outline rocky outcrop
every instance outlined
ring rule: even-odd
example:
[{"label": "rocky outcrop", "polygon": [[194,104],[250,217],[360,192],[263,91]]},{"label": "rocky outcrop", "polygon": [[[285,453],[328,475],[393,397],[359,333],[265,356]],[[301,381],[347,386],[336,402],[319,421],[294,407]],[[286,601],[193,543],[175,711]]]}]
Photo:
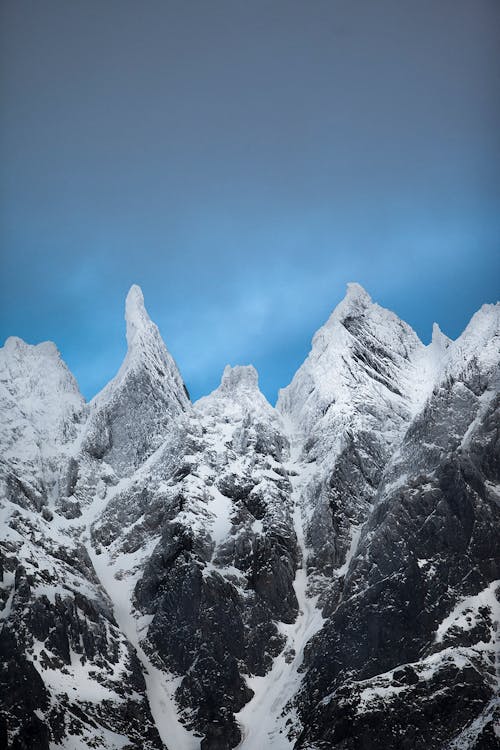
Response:
[{"label": "rocky outcrop", "polygon": [[145,309],[143,295],[139,287],[133,285],[127,296],[125,317],[128,349],[125,359],[117,375],[89,404],[89,413],[84,440],[84,449],[97,459],[103,459],[110,464],[119,476],[128,475],[136,469],[157,449],[161,446],[171,430],[175,430],[180,416],[189,408],[190,402],[187,390],[174,361],[164,344],[157,327],[150,319]]}]

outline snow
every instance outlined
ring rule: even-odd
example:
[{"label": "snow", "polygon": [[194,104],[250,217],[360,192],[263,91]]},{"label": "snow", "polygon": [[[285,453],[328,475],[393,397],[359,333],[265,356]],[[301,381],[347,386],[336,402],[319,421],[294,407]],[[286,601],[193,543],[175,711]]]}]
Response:
[{"label": "snow", "polygon": [[486,706],[479,716],[470,723],[449,745],[449,750],[468,750],[477,746],[477,741],[482,731],[486,725],[492,722],[494,723],[494,730],[496,738],[500,738],[500,726],[498,722],[498,715],[499,699],[496,695]]},{"label": "snow", "polygon": [[465,598],[458,602],[450,614],[442,621],[437,629],[435,639],[437,643],[442,642],[444,637],[452,627],[458,628],[465,631],[472,629],[480,616],[479,609],[484,607],[490,610],[493,621],[500,622],[500,602],[498,597],[500,593],[500,580],[496,580],[483,590],[476,595]]},{"label": "snow", "polygon": [[[105,553],[98,555],[92,552],[92,560],[99,577],[113,604],[113,611],[118,625],[133,647],[142,665],[151,711],[161,738],[167,747],[182,750],[198,750],[199,742],[192,733],[186,730],[180,722],[174,695],[180,679],[172,676],[154,666],[139,642],[139,622],[134,615],[131,603],[132,589],[136,580],[124,577],[118,580],[115,573],[116,567],[111,564]],[[145,549],[141,552],[146,558],[152,549]],[[157,539],[150,546],[156,544]],[[125,561],[120,559],[120,564]],[[144,626],[144,620],[140,625]]]},{"label": "snow", "polygon": [[128,347],[132,348],[135,342],[136,336],[140,335],[141,331],[148,326],[149,321],[144,304],[144,297],[140,287],[134,284],[130,289],[126,298],[125,308],[126,336]]},{"label": "snow", "polygon": [[[179,683],[179,678],[157,668],[153,663],[140,644],[140,636],[144,635],[145,620],[134,612],[132,601],[133,590],[140,574],[141,566],[150,556],[158,541],[158,537],[151,539],[147,545],[134,553],[117,555],[113,560],[109,548],[103,548],[99,555],[90,542],[91,526],[101,510],[98,499],[87,512],[87,549],[95,570],[104,589],[112,602],[114,615],[120,629],[133,647],[142,666],[151,712],[162,741],[169,749],[182,750],[199,750],[199,740],[181,724],[175,701],[175,692]],[[131,478],[122,482],[132,482]]]},{"label": "snow", "polygon": [[493,496],[499,501],[500,501],[500,484],[496,484],[489,481],[485,481],[485,485],[486,487]]},{"label": "snow", "polygon": [[[494,640],[487,644],[482,643],[472,647],[446,648],[441,651],[431,654],[417,662],[400,664],[387,672],[376,675],[366,680],[353,681],[353,695],[357,687],[360,691],[356,711],[360,713],[380,708],[379,703],[387,703],[385,710],[390,711],[389,703],[393,698],[410,693],[415,689],[413,685],[402,685],[394,682],[394,672],[410,667],[418,676],[421,681],[431,680],[439,671],[451,665],[456,666],[460,670],[472,666],[477,668],[479,661],[483,660],[486,670],[490,665],[490,656],[496,653]],[[321,703],[326,705],[337,697],[335,691],[322,699]],[[454,750],[466,750],[469,746],[458,744]],[[489,707],[483,713],[488,714]],[[411,700],[408,695],[404,700]]]},{"label": "snow", "polygon": [[[50,342],[34,345],[30,345],[19,339],[11,337],[0,351],[0,390],[3,419],[2,431],[9,427],[12,432],[11,440],[3,431],[2,444],[5,450],[6,442],[14,441],[15,445],[13,454],[18,457],[20,451],[27,450],[32,453],[35,446],[39,449],[60,450],[61,443],[65,443],[65,428],[75,422],[82,411],[84,402],[75,379],[61,358],[56,346]],[[32,444],[22,434],[27,431],[34,431]],[[70,441],[75,437],[75,432],[69,432]]]},{"label": "snow", "polygon": [[242,419],[250,413],[256,418],[260,416],[265,420],[276,421],[277,416],[274,410],[260,390],[258,384],[258,373],[252,365],[232,367],[228,364],[224,369],[220,385],[211,393],[195,402],[195,407],[205,420],[211,418],[216,420],[218,429],[225,424],[234,427],[234,423]]},{"label": "snow", "polygon": [[10,616],[13,601],[15,592],[14,584],[15,580],[15,574],[9,571],[5,571],[3,576],[2,587],[6,589],[10,589],[9,595],[5,603],[3,608],[0,612],[0,621],[4,620],[6,621]]},{"label": "snow", "polygon": [[208,504],[209,510],[213,518],[212,523],[211,535],[215,545],[214,555],[217,548],[228,536],[231,529],[231,516],[232,504],[231,499],[223,495],[215,486],[210,488],[211,498]]},{"label": "snow", "polygon": [[[311,350],[289,385],[280,391],[276,408],[282,416],[288,416],[301,432],[316,441],[313,457],[333,461],[343,448],[346,435],[361,432],[380,433],[389,444],[394,444],[406,428],[410,419],[420,408],[432,389],[434,378],[434,350],[423,345],[413,330],[393,313],[372,302],[368,294],[358,285],[349,285],[346,296],[313,338]],[[370,352],[370,358],[360,359],[366,351]]]},{"label": "snow", "polygon": [[490,408],[492,403],[497,397],[500,386],[500,380],[499,383],[499,388],[492,388],[485,391],[478,399],[477,410],[475,418],[471,422],[462,437],[460,445],[462,450],[466,450],[470,443],[478,426],[482,423],[485,414]]},{"label": "snow", "polygon": [[59,486],[81,430],[81,422],[85,403],[74,378],[60,356],[54,344],[46,342],[34,346],[12,336],[0,350],[0,442],[2,450],[2,478],[11,472],[25,488],[29,496],[53,505],[59,493]]},{"label": "snow", "polygon": [[444,666],[452,664],[461,669],[472,664],[471,659],[479,656],[483,653],[489,652],[494,644],[477,644],[476,646],[469,648],[462,647],[458,648],[452,647],[446,648],[441,651],[431,654],[420,661],[411,665],[418,673],[420,678],[426,680],[430,679]]},{"label": "snow", "polygon": [[339,577],[345,575],[347,572],[350,564],[356,553],[361,535],[363,524],[359,525],[355,525],[351,526],[351,537],[349,549],[347,552],[345,560],[342,566],[335,570],[335,574]]},{"label": "snow", "polygon": [[[308,550],[305,543],[304,520],[302,505],[302,492],[314,468],[309,465],[305,465],[301,474],[291,478],[293,487],[292,496],[294,500],[293,521],[301,559],[293,584],[300,611],[294,624],[279,623],[279,630],[286,638],[286,644],[282,651],[274,660],[271,670],[264,676],[253,676],[246,679],[247,684],[254,692],[254,696],[236,716],[242,733],[242,740],[238,746],[239,750],[262,750],[266,748],[274,750],[290,750],[295,742],[287,736],[287,720],[297,723],[294,710],[287,705],[299,689],[303,676],[299,671],[302,664],[305,645],[322,626],[325,620],[317,606],[318,596],[309,597],[307,567]],[[296,435],[291,434],[291,462],[296,466],[301,445]]]},{"label": "snow", "polygon": [[[91,747],[100,748],[104,750],[123,750],[131,745],[128,737],[114,732],[100,725],[91,728],[84,725],[81,727],[82,735],[66,734],[63,738],[62,743],[58,743],[51,741],[49,745],[50,750],[87,750]],[[96,718],[93,718],[94,723]]]},{"label": "snow", "polygon": [[432,329],[432,338],[431,342],[435,349],[441,350],[442,353],[449,347],[452,342],[453,341],[442,332],[438,323],[434,322]]},{"label": "snow", "polygon": [[[173,489],[169,477],[159,480],[165,456],[164,431],[154,435],[159,445],[131,476],[119,480],[111,465],[82,458],[82,445],[96,415],[124,396],[129,375],[147,371],[155,407],[157,393],[165,397],[158,410],[173,402],[172,425],[179,425],[181,411],[200,440],[200,452],[182,456],[192,472],[178,485],[186,496],[184,509],[175,519],[194,531],[210,535],[214,545],[212,557],[203,569],[203,576],[222,575],[236,587],[242,597],[249,595],[244,574],[231,564],[217,564],[217,551],[232,532],[233,501],[216,489],[220,471],[247,480],[268,500],[282,477],[283,465],[266,457],[265,466],[252,454],[253,425],[289,438],[293,447],[287,471],[292,484],[291,507],[280,496],[273,513],[292,520],[301,558],[293,584],[300,610],[294,624],[275,623],[287,642],[265,677],[247,676],[255,697],[236,715],[242,729],[242,750],[290,750],[299,725],[292,701],[301,685],[304,647],[324,623],[318,602],[316,582],[308,575],[305,531],[314,520],[314,497],[307,496],[317,474],[327,476],[350,436],[368,431],[390,455],[415,416],[420,413],[434,387],[476,365],[492,387],[477,399],[477,416],[461,439],[465,449],[499,389],[498,365],[500,305],[484,305],[458,340],[452,343],[434,324],[431,344],[424,346],[409,326],[373,302],[360,285],[350,284],[345,298],[314,337],[311,352],[273,409],[259,390],[257,371],[251,366],[226,367],[219,388],[191,408],[184,393],[182,379],[153,322],[148,318],[141,289],[133,285],[126,300],[127,354],[118,374],[87,407],[74,379],[51,342],[32,346],[16,338],[8,339],[0,354],[0,439],[7,466],[37,498],[45,489],[52,509],[60,493],[69,458],[78,457],[80,470],[95,474],[96,483],[77,497],[84,506],[82,518],[44,520],[37,511],[3,504],[0,515],[1,530],[34,581],[32,596],[46,596],[52,603],[77,591],[113,610],[119,628],[112,637],[119,640],[120,659],[102,683],[95,679],[96,667],[73,652],[66,672],[41,665],[44,645],[36,641],[30,657],[54,697],[65,692],[87,703],[122,700],[113,687],[125,670],[130,643],[143,667],[151,710],[161,737],[170,750],[198,750],[200,739],[182,725],[174,696],[181,678],[159,668],[144,649],[152,616],[140,614],[133,606],[133,590],[160,537],[150,531],[136,553],[124,552],[123,535],[98,549],[91,541],[93,524],[104,518],[110,504],[138,488],[154,485],[166,493]],[[500,621],[497,580],[474,596],[462,599],[438,626],[434,641],[441,644],[452,627],[470,631],[478,620],[482,606],[490,610],[492,621]],[[444,649],[412,665],[422,679],[429,679],[446,663],[464,667],[495,648],[493,631],[489,642],[469,649]],[[360,683],[361,711],[378,701],[387,701],[408,688],[390,684],[395,670]],[[95,740],[108,750],[126,747],[130,739],[99,726],[91,734],[65,738],[63,747],[52,743],[51,749],[82,750]],[[83,540],[101,585],[85,579],[77,570],[51,553],[63,544],[70,552],[76,540]],[[359,548],[364,519],[357,515],[343,541],[348,550],[343,564],[334,571],[334,576],[346,576]],[[458,738],[452,749],[464,750],[490,717],[489,707]],[[8,593],[0,619],[4,623],[15,611],[14,574],[7,570],[1,585]],[[408,481],[408,473],[386,476],[385,492],[394,491]],[[267,533],[270,522],[249,517],[246,528],[256,535]],[[436,572],[430,559],[416,560],[424,575]],[[366,348],[374,358],[361,364],[357,358]],[[127,526],[127,534],[140,527],[141,515]],[[304,435],[315,438],[315,447],[304,449]],[[486,483],[491,494],[499,496],[499,485]],[[142,433],[147,436],[152,429],[146,419]],[[127,429],[138,421],[128,415]],[[9,527],[15,513],[16,529]]]},{"label": "snow", "polygon": [[262,520],[258,519],[255,519],[252,523],[251,528],[252,532],[256,534],[262,534],[263,532],[263,524]]},{"label": "snow", "polygon": [[[116,406],[114,430],[121,435],[120,452],[126,456],[117,456],[120,460],[122,473],[129,473],[137,465],[129,466],[127,454],[132,448],[129,442],[151,443],[150,447],[154,451],[167,436],[170,426],[178,427],[181,414],[190,411],[191,407],[182,378],[176,364],[164,343],[158,328],[150,318],[144,306],[144,300],[140,288],[134,284],[127,295],[125,310],[126,332],[128,346],[126,355],[115,377],[93,398],[88,407],[87,433],[102,432],[103,427],[99,416]],[[142,401],[135,403],[129,394],[137,389],[139,383],[143,384]],[[122,403],[130,403],[129,411],[122,409]],[[111,450],[116,453],[118,446],[112,445]]]},{"label": "snow", "polygon": [[[33,653],[28,653],[28,657],[38,671],[50,693],[57,696],[66,695],[84,702],[97,703],[106,700],[117,702],[124,701],[115,691],[95,679],[96,673],[95,665],[91,662],[81,663],[81,655],[71,652],[71,664],[65,664],[64,669],[58,668],[52,669],[42,660],[42,651],[50,657],[54,657],[43,642],[34,640]],[[107,681],[111,679],[107,675]]]},{"label": "snow", "polygon": [[500,303],[483,305],[474,315],[464,331],[458,339],[452,343],[449,349],[449,357],[446,370],[453,373],[461,372],[474,361],[484,375],[496,371],[496,378],[498,384],[498,353],[500,349]]},{"label": "snow", "polygon": [[236,389],[242,388],[253,391],[258,387],[258,375],[256,370],[252,365],[242,366],[241,365],[235,366],[226,365],[223,374],[220,386],[221,392],[228,392],[232,395]]},{"label": "snow", "polygon": [[368,687],[362,690],[360,694],[360,703],[357,708],[358,712],[366,710],[367,706],[375,701],[391,698],[408,689],[404,686],[389,685],[384,687],[382,686]]}]

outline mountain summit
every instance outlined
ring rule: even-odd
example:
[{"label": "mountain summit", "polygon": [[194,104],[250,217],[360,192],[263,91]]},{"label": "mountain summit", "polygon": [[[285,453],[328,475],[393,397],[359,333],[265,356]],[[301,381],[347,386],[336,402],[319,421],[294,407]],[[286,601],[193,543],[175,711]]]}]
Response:
[{"label": "mountain summit", "polygon": [[125,358],[116,376],[92,401],[89,406],[90,414],[87,443],[91,451],[93,443],[101,455],[120,475],[128,474],[135,469],[164,442],[171,430],[176,430],[176,419],[190,408],[189,396],[176,364],[165,346],[157,326],[151,321],[144,305],[144,300],[141,288],[134,284],[127,295],[125,309],[126,333],[128,348]]},{"label": "mountain summit", "polygon": [[127,353],[115,378],[87,405],[53,343],[32,346],[11,337],[0,351],[0,527],[0,746],[10,750],[124,750],[402,750],[492,750],[498,746],[497,632],[500,615],[499,501],[500,493],[500,305],[483,305],[456,342],[447,338],[435,323],[431,344],[424,346],[410,326],[373,301],[359,284],[349,284],[345,297],[313,338],[310,352],[273,409],[260,391],[253,366],[226,366],[219,387],[192,405],[176,364],[146,310],[140,287],[131,287],[125,306]]}]

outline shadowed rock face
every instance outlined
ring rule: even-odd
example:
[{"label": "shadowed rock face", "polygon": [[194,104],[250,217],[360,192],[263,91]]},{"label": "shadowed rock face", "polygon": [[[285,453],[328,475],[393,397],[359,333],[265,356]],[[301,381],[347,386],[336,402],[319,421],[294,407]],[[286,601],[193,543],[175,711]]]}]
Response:
[{"label": "shadowed rock face", "polygon": [[114,380],[87,406],[53,344],[32,347],[12,338],[0,352],[0,522],[2,526],[0,568],[0,746],[10,748],[88,747],[187,750],[331,749],[486,750],[497,746],[493,728],[496,706],[495,643],[500,565],[497,549],[500,497],[499,306],[484,306],[455,343],[434,328],[432,344],[425,348],[407,324],[374,303],[360,285],[350,285],[347,296],[314,338],[310,354],[273,409],[260,392],[254,367],[226,367],[219,388],[192,406],[177,367],[145,309],[141,290],[132,287],[126,305],[128,355]]}]

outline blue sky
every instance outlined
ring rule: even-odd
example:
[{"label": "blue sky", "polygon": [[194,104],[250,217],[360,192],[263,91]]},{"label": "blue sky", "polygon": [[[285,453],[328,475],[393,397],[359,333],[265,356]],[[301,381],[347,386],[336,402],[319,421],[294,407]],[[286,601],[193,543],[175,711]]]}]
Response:
[{"label": "blue sky", "polygon": [[305,357],[312,335],[342,297],[348,280],[360,281],[376,301],[396,311],[427,341],[435,319],[449,336],[457,337],[477,307],[500,297],[500,6],[492,0],[390,1],[241,2],[89,1],[32,3],[12,0],[2,4],[0,23],[0,93],[3,105],[0,121],[0,335],[18,335],[31,342],[55,340],[88,398],[115,374],[125,351],[123,304],[129,285],[138,283],[194,398],[216,387],[225,364],[252,363],[259,369],[261,387],[272,402]]}]

